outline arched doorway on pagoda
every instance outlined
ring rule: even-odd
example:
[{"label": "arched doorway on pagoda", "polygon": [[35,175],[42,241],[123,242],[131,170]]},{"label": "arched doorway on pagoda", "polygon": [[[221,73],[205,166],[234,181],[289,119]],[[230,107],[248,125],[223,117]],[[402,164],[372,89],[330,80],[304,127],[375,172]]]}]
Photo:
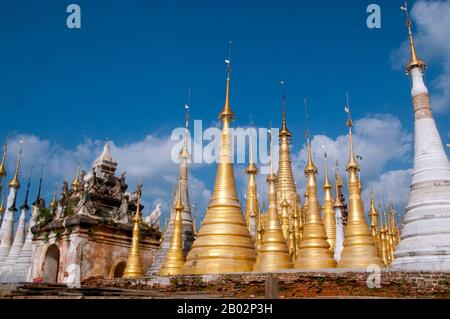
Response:
[{"label": "arched doorway on pagoda", "polygon": [[44,282],[53,283],[57,283],[59,270],[60,252],[58,247],[54,243],[47,248],[47,250],[43,266],[43,280]]},{"label": "arched doorway on pagoda", "polygon": [[122,257],[115,261],[111,269],[110,274],[110,278],[121,278],[123,275],[126,265],[127,259]]}]

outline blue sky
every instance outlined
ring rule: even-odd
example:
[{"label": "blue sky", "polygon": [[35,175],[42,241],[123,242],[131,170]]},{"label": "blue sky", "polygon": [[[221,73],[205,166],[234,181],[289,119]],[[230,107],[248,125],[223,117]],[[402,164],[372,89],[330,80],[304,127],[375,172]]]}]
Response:
[{"label": "blue sky", "polygon": [[[47,142],[49,150],[70,156],[82,148],[99,150],[99,142],[109,138],[123,153],[148,137],[164,140],[174,128],[183,124],[186,89],[192,88],[191,119],[201,119],[208,125],[216,120],[224,99],[226,42],[233,40],[232,67],[232,107],[236,114],[235,126],[247,125],[251,115],[256,126],[266,127],[271,119],[275,126],[280,123],[280,79],[286,82],[289,126],[294,135],[293,153],[302,154],[305,127],[303,101],[305,95],[309,101],[310,129],[313,134],[327,136],[337,141],[338,136],[346,134],[344,106],[346,91],[350,92],[353,119],[375,118],[380,114],[387,114],[398,121],[405,136],[414,132],[409,81],[404,72],[405,53],[400,47],[407,37],[403,14],[399,9],[401,1],[376,1],[381,7],[382,29],[368,29],[366,25],[368,1],[118,1],[26,1],[18,0],[0,4],[0,95],[1,115],[0,136],[2,141],[34,135],[40,142]],[[424,50],[422,55],[429,63],[426,79],[432,95],[444,95],[449,86],[448,82],[436,84],[448,68],[446,57]],[[406,170],[411,167],[411,149],[386,160],[378,175],[395,170]],[[81,6],[81,30],[71,30],[66,27],[66,6],[73,2]],[[194,175],[206,190],[211,189],[214,178],[214,164],[193,169]],[[434,116],[444,141],[448,143],[449,109],[441,106]],[[164,185],[170,194],[170,175],[163,176],[149,175],[149,189],[153,184]],[[147,193],[147,203],[167,199],[167,192]],[[54,181],[70,174],[66,171],[60,175],[49,173],[46,180],[48,194]],[[82,161],[88,166],[95,155],[83,153]],[[427,39],[425,35],[417,47],[426,47]],[[77,159],[72,158],[66,167],[72,168]],[[422,26],[425,34],[428,21],[424,21]],[[427,1],[423,6],[433,5],[434,1]],[[139,152],[128,156],[139,157]]]}]

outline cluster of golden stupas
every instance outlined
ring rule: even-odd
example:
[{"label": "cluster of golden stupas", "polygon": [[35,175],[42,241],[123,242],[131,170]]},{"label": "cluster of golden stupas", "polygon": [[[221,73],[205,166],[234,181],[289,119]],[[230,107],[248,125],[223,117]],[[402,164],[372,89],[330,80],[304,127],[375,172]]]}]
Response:
[{"label": "cluster of golden stupas", "polygon": [[369,214],[370,222],[370,227],[373,239],[385,266],[389,266],[394,259],[394,250],[400,240],[400,230],[395,221],[395,211],[392,206],[387,214],[385,209],[382,214],[376,209],[374,195],[372,192],[371,202],[371,206]]},{"label": "cluster of golden stupas", "polygon": [[[346,109],[348,114],[347,123],[349,134],[349,159],[346,166],[348,177],[348,203],[345,204],[342,178],[336,168],[333,186],[330,181],[326,156],[324,170],[323,203],[319,203],[317,178],[318,170],[313,160],[309,132],[307,136],[307,163],[304,171],[306,179],[306,190],[303,204],[297,190],[292,171],[290,151],[292,134],[287,128],[285,99],[283,93],[282,124],[279,133],[279,160],[278,171],[276,175],[273,168],[272,133],[270,129],[270,172],[267,176],[268,191],[267,210],[260,203],[257,190],[256,177],[258,169],[253,159],[253,149],[250,141],[250,162],[245,171],[249,175],[244,213],[238,198],[235,182],[230,124],[234,117],[230,104],[230,61],[228,60],[225,103],[219,115],[222,122],[221,145],[215,183],[209,206],[188,256],[183,255],[181,213],[183,209],[179,181],[177,198],[174,204],[174,229],[169,250],[160,270],[159,275],[196,274],[211,274],[254,271],[269,272],[293,268],[306,270],[336,268],[366,269],[370,265],[388,266],[393,258],[393,249],[400,239],[393,209],[388,220],[379,214],[375,207],[373,195],[368,224],[361,195],[362,184],[359,178],[359,166],[353,149],[352,122],[348,105]],[[129,263],[138,262],[136,249],[132,247]],[[143,273],[126,273],[124,277],[140,277]]]}]

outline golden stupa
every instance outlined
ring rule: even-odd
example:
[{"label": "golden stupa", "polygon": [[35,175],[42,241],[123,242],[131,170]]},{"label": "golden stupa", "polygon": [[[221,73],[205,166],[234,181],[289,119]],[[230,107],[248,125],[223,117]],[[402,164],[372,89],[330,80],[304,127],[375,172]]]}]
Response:
[{"label": "golden stupa", "polygon": [[263,231],[264,233],[262,222],[263,224],[263,218],[261,213],[260,213],[258,218],[256,222],[257,222],[257,232],[255,240],[255,244],[257,252],[258,253],[259,253],[262,243]]},{"label": "golden stupa", "polygon": [[344,247],[342,251],[341,258],[338,263],[338,268],[361,268],[365,269],[371,264],[383,265],[380,258],[373,239],[366,221],[360,193],[360,183],[358,174],[359,170],[359,165],[356,160],[353,148],[352,131],[352,123],[350,115],[350,111],[347,103],[346,110],[348,114],[348,119],[347,123],[349,130],[349,140],[350,154],[346,169],[348,173],[348,217],[345,232]]},{"label": "golden stupa", "polygon": [[379,250],[383,265],[387,267],[389,265],[388,256],[388,249],[386,237],[387,237],[386,230],[384,226],[382,215],[380,217],[380,229],[379,231],[380,235],[380,239]]},{"label": "golden stupa", "polygon": [[[392,216],[390,213],[389,217],[388,228],[388,232],[389,250],[390,262],[392,263],[394,260],[394,248],[395,250],[394,234],[392,226]],[[392,212],[392,209],[391,210]]]},{"label": "golden stupa", "polygon": [[270,155],[270,172],[267,177],[268,189],[268,201],[267,224],[262,236],[262,242],[253,270],[261,272],[270,272],[285,269],[292,268],[292,262],[290,258],[287,243],[284,237],[280,221],[277,210],[277,201],[276,178],[275,174],[273,172],[272,147],[272,140],[271,138]]},{"label": "golden stupa", "polygon": [[302,209],[298,196],[294,210],[294,225],[295,245],[295,256],[296,258],[299,248],[302,237],[303,227],[302,213]]},{"label": "golden stupa", "polygon": [[317,188],[316,179],[317,169],[312,160],[311,151],[311,147],[309,138],[309,134],[307,134],[307,144],[308,160],[305,169],[305,174],[307,178],[306,184],[308,197],[307,198],[307,205],[306,218],[303,230],[303,235],[294,268],[309,269],[334,268],[336,264],[326,236],[325,229],[320,214],[320,207],[317,196]]},{"label": "golden stupa", "polygon": [[[279,133],[279,156],[277,176],[277,208],[279,214],[283,214],[283,202],[287,202],[290,209],[292,209],[296,206],[299,199],[293,174],[290,150],[292,135],[287,126],[286,111],[286,102],[285,85],[284,81],[281,81],[282,99],[282,124]],[[281,221],[284,228],[283,232],[285,236],[286,240],[290,241],[289,234],[290,225],[295,223],[293,219],[295,214],[288,214],[288,224],[282,217]]]},{"label": "golden stupa", "polygon": [[324,194],[324,199],[322,210],[322,218],[325,230],[327,236],[327,240],[330,246],[330,250],[334,251],[335,244],[336,240],[336,228],[335,211],[333,207],[332,185],[329,180],[328,173],[328,166],[327,155],[328,154],[324,153],[325,171],[325,175],[323,188]]},{"label": "golden stupa", "polygon": [[11,188],[13,188],[17,190],[20,188],[19,173],[21,164],[22,156],[22,148],[20,148],[18,158],[16,165],[15,172],[12,180],[8,183],[8,187]]},{"label": "golden stupa", "polygon": [[123,274],[122,278],[136,278],[143,277],[144,273],[142,267],[141,257],[140,252],[140,224],[141,220],[140,205],[140,200],[142,193],[142,184],[138,184],[136,193],[137,197],[136,212],[133,221],[132,241],[127,260],[126,267]]},{"label": "golden stupa", "polygon": [[72,183],[72,187],[75,193],[77,193],[79,191],[78,187],[81,181],[80,180],[80,162],[78,162],[77,171],[76,177],[75,178]]},{"label": "golden stupa", "polygon": [[304,195],[304,204],[303,208],[301,212],[302,221],[303,225],[303,229],[306,222],[306,214],[308,210],[308,189],[307,186]]},{"label": "golden stupa", "polygon": [[174,227],[169,249],[162,265],[158,274],[164,276],[171,275],[175,275],[182,274],[183,267],[185,262],[183,251],[182,228],[182,213],[183,209],[182,200],[181,175],[178,181],[178,192],[177,201],[175,205],[175,212]]},{"label": "golden stupa", "polygon": [[283,198],[281,202],[281,217],[280,215],[281,221],[281,226],[283,235],[286,241],[289,242],[290,223],[289,220],[289,203],[286,199],[284,194],[283,193]]},{"label": "golden stupa", "polygon": [[222,122],[221,148],[215,184],[211,199],[201,227],[190,251],[187,256],[183,272],[187,274],[211,274],[252,271],[256,258],[256,253],[253,241],[249,232],[244,218],[241,212],[241,208],[236,189],[233,167],[232,135],[230,129],[230,123],[234,118],[234,114],[231,109],[229,101],[230,96],[230,59],[228,59],[226,94],[225,103],[220,115]]},{"label": "golden stupa", "polygon": [[378,217],[379,213],[376,209],[375,204],[374,194],[372,191],[371,198],[371,202],[369,214],[370,226],[371,234],[377,248],[378,248],[380,241],[380,235],[378,227]]},{"label": "golden stupa", "polygon": [[256,229],[252,229],[251,217],[253,216],[253,227],[256,228],[257,222],[259,218],[259,207],[257,190],[256,181],[256,176],[258,173],[258,169],[254,162],[253,157],[253,140],[250,136],[249,157],[249,164],[246,169],[246,172],[249,176],[246,198],[245,215],[246,222],[250,233],[256,237]]}]

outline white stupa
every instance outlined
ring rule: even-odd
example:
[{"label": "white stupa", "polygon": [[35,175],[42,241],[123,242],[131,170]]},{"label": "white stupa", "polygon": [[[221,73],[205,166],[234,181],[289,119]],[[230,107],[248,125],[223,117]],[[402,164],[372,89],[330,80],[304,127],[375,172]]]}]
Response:
[{"label": "white stupa", "polygon": [[[415,120],[414,155],[414,165],[409,199],[404,220],[404,225],[401,235],[401,239],[394,253],[395,259],[391,266],[395,269],[406,270],[450,271],[450,165],[446,154],[431,111],[428,91],[423,79],[423,75],[426,64],[417,57],[414,44],[409,16],[407,14],[407,23],[411,53],[411,60],[406,69],[412,80],[412,96]],[[407,8],[403,8],[407,13]]]},{"label": "white stupa", "polygon": [[19,219],[18,224],[12,245],[9,251],[9,254],[5,260],[0,266],[0,283],[12,283],[21,281],[25,281],[26,277],[21,276],[21,280],[17,277],[18,265],[18,261],[21,255],[24,245],[27,233],[26,220],[26,215],[29,208],[28,203],[28,199],[30,184],[30,177],[29,175],[27,189],[24,202],[20,207],[21,213]]},{"label": "white stupa", "polygon": [[20,150],[15,172],[13,179],[9,182],[8,186],[10,189],[10,191],[7,202],[7,210],[4,217],[0,230],[1,241],[0,246],[0,267],[7,258],[9,254],[13,241],[14,233],[13,235],[14,223],[14,214],[17,210],[16,205],[17,192],[20,187],[19,176],[20,165],[21,159],[21,152]]},{"label": "white stupa", "polygon": [[[14,283],[23,282],[27,281],[30,268],[31,264],[31,259],[33,251],[33,246],[32,239],[33,235],[31,229],[36,223],[36,219],[39,212],[39,208],[45,206],[44,200],[40,197],[41,193],[42,181],[42,169],[41,174],[39,182],[39,186],[37,194],[36,199],[32,204],[32,213],[29,222],[29,226],[26,230],[26,234],[25,241],[21,250],[20,255],[16,259],[14,264],[11,268],[7,266],[0,269],[0,283]],[[27,202],[27,195],[25,201],[21,208],[21,209],[26,208],[24,206]],[[17,235],[14,240],[16,242]],[[7,264],[7,261],[4,263]]]}]

